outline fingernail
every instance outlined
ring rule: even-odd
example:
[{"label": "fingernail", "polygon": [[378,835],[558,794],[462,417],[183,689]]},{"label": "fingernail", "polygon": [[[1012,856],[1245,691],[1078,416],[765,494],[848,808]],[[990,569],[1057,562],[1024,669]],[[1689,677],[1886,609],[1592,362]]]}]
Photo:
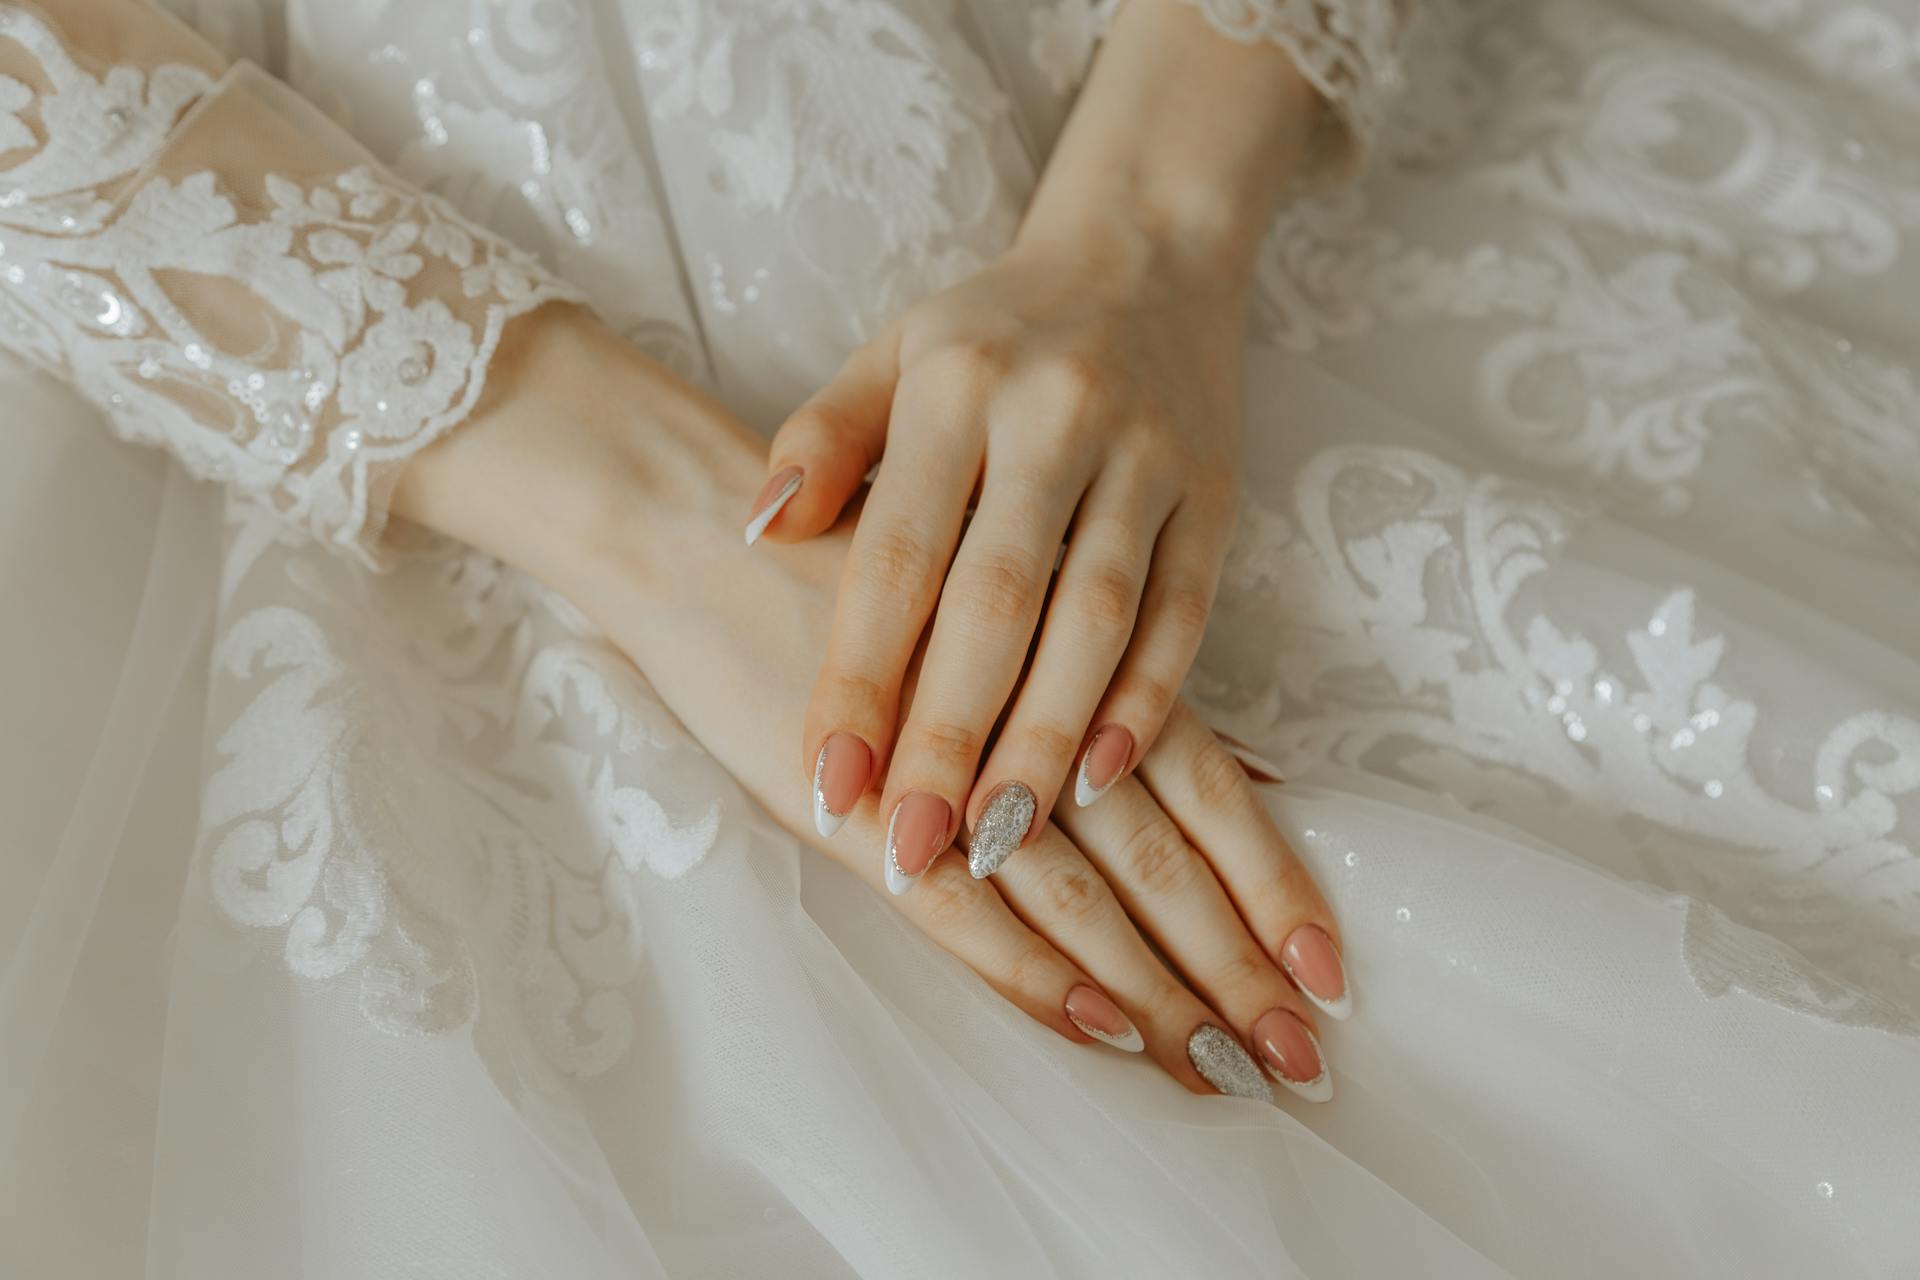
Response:
[{"label": "fingernail", "polygon": [[903,895],[909,890],[947,843],[952,810],[947,801],[930,793],[911,791],[897,803],[889,820],[884,864],[886,882],[892,894]]},{"label": "fingernail", "polygon": [[1315,1038],[1303,1021],[1289,1011],[1277,1009],[1264,1014],[1255,1024],[1253,1038],[1269,1074],[1280,1084],[1305,1100],[1325,1103],[1333,1097],[1332,1079]]},{"label": "fingernail", "polygon": [[786,467],[770,478],[755,500],[745,532],[746,545],[753,546],[771,522],[800,489],[805,473],[798,467]]},{"label": "fingernail", "polygon": [[1080,1030],[1096,1040],[1129,1053],[1140,1053],[1146,1048],[1142,1036],[1116,1005],[1103,993],[1082,983],[1071,990],[1064,1003],[1064,1011],[1069,1020]]},{"label": "fingernail", "polygon": [[866,743],[853,733],[839,732],[830,736],[823,745],[816,762],[812,792],[813,811],[816,828],[821,836],[829,837],[837,832],[865,789],[872,765],[872,754]]},{"label": "fingernail", "polygon": [[1189,1036],[1188,1056],[1195,1069],[1214,1087],[1224,1095],[1273,1102],[1272,1091],[1259,1067],[1236,1038],[1214,1024],[1203,1024]]},{"label": "fingernail", "polygon": [[1119,725],[1106,725],[1097,730],[1082,756],[1075,784],[1075,802],[1078,807],[1088,807],[1114,784],[1129,763],[1134,747],[1134,740],[1129,730]]},{"label": "fingernail", "polygon": [[1017,849],[1029,831],[1036,812],[1035,796],[1026,785],[1017,781],[1008,781],[997,787],[984,807],[976,824],[968,848],[970,872],[976,880],[993,875]]},{"label": "fingernail", "polygon": [[1352,1001],[1341,958],[1327,933],[1317,925],[1307,924],[1294,929],[1281,949],[1281,963],[1300,990],[1324,1013],[1337,1020],[1347,1020],[1352,1014]]}]

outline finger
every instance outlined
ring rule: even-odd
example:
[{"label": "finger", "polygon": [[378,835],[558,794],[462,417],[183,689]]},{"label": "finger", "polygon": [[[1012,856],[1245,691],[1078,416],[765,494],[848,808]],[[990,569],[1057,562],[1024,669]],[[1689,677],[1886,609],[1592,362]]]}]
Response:
[{"label": "finger", "polygon": [[1265,953],[1277,959],[1298,987],[1322,1012],[1341,1021],[1351,1015],[1352,999],[1339,950],[1339,931],[1316,883],[1275,825],[1242,762],[1185,704],[1176,704],[1155,747],[1140,764],[1137,777],[1210,864]]},{"label": "finger", "polygon": [[[1137,1030],[1135,1041],[1187,1088],[1198,1093],[1216,1091],[1271,1100],[1271,1092],[1252,1060],[1240,1049],[1244,1063],[1238,1073],[1220,1071],[1206,1049],[1198,1056],[1191,1050],[1197,1034],[1204,1047],[1215,1039],[1204,1029],[1217,1029],[1222,1019],[1172,974],[1146,943],[1106,881],[1058,827],[1048,824],[1036,835],[1025,852],[995,876],[993,883],[1018,915],[1083,970],[1094,975]],[[1212,1071],[1212,1079],[1199,1068],[1204,1061]]]},{"label": "finger", "polygon": [[1089,720],[1093,727],[1080,759],[1075,801],[1089,804],[1122,778],[1150,751],[1199,650],[1233,529],[1231,501],[1188,496],[1171,515],[1159,533],[1132,636],[1107,691]]},{"label": "finger", "polygon": [[1035,1020],[1075,1043],[1103,1042],[1134,1053],[1142,1040],[1132,1021],[1087,972],[1013,912],[993,885],[969,876],[960,857],[942,857],[925,873],[922,891],[908,898],[895,898],[898,909],[935,941],[981,976],[995,991]]},{"label": "finger", "polygon": [[1086,809],[1062,809],[1057,820],[1107,880],[1129,914],[1150,934],[1193,989],[1250,1041],[1271,1078],[1311,1102],[1331,1098],[1331,1076],[1314,1034],[1313,1016],[1305,1000],[1249,932],[1210,865],[1140,782],[1130,778],[1116,785],[1100,804]]},{"label": "finger", "polygon": [[751,509],[745,531],[748,546],[763,536],[778,543],[809,538],[831,527],[883,452],[898,372],[898,331],[890,330],[852,354],[835,377],[789,417],[772,438],[769,454],[769,478]]},{"label": "finger", "polygon": [[[965,403],[935,397],[908,384],[896,398],[896,411],[923,414],[929,429],[915,431],[886,455],[857,524],[836,599],[827,652],[810,698],[805,721],[805,766],[812,771],[814,806],[821,835],[831,835],[839,820],[883,772],[899,725],[902,680],[939,596],[980,460],[978,425]],[[928,850],[927,857],[950,842],[957,824],[949,814],[945,838]]]},{"label": "finger", "polygon": [[[962,814],[986,743],[1022,672],[1063,533],[1078,491],[1008,465],[998,477],[990,464],[978,508],[955,557],[943,591],[910,713],[902,725],[887,773],[884,802],[888,811],[914,792],[938,799],[954,815]],[[1022,781],[1009,781],[977,809],[968,846],[970,871],[978,878],[992,874],[1027,838],[1038,812],[1032,790]]]},{"label": "finger", "polygon": [[[1109,726],[1096,750],[1087,750],[1089,721],[1105,693],[1130,640],[1158,529],[1172,502],[1144,486],[1108,479],[1108,472],[1090,490],[1071,526],[1065,557],[1050,597],[1033,661],[994,745],[973,786],[967,806],[970,824],[997,788],[1010,781],[1022,782],[1034,793],[1037,814],[1050,814],[1078,756],[1106,758],[1116,745],[1128,764],[1133,740],[1125,726]],[[1082,767],[1076,792],[1086,791],[1088,770]]]}]

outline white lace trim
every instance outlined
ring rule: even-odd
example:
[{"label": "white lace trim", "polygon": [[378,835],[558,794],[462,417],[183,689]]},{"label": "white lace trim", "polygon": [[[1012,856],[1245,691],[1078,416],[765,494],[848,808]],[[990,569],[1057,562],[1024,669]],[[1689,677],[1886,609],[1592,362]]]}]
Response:
[{"label": "white lace trim", "polygon": [[[113,66],[97,76],[78,63],[43,18],[20,5],[0,5],[0,36],[27,51],[45,88],[0,74],[0,144],[12,160],[0,176],[0,341],[56,373],[104,408],[122,437],[167,447],[200,477],[222,480],[325,543],[376,561],[387,492],[404,461],[469,415],[506,322],[551,300],[577,296],[529,257],[465,220],[442,200],[397,182],[330,125],[249,64],[237,64],[217,82],[190,66]],[[229,164],[235,120],[264,111],[300,145],[282,159],[299,178]],[[219,172],[181,158],[183,152],[219,158]]]}]

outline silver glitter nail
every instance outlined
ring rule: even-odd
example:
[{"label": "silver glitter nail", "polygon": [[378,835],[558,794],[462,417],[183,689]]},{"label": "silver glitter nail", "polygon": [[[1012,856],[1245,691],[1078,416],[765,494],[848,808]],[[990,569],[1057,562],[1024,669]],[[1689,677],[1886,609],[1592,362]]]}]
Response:
[{"label": "silver glitter nail", "polygon": [[835,813],[828,807],[824,792],[824,772],[827,759],[827,747],[824,743],[816,760],[811,793],[813,816],[817,832],[824,838],[832,837],[844,823],[846,815]]},{"label": "silver glitter nail", "polygon": [[974,829],[968,849],[969,867],[972,876],[977,879],[985,878],[995,873],[1015,851],[1030,829],[1036,813],[1036,800],[1030,789],[1019,781],[1007,781],[997,788],[986,804]]},{"label": "silver glitter nail", "polygon": [[1197,1071],[1220,1092],[1230,1096],[1273,1102],[1272,1089],[1259,1065],[1236,1039],[1218,1026],[1204,1023],[1191,1034],[1188,1045],[1188,1056]]}]

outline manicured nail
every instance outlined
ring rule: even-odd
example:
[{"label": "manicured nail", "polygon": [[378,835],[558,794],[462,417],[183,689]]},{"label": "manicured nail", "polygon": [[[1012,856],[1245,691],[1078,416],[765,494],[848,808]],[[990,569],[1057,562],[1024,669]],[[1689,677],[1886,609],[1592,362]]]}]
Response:
[{"label": "manicured nail", "polygon": [[1212,1024],[1203,1024],[1190,1035],[1187,1054],[1196,1071],[1221,1093],[1231,1096],[1273,1102],[1272,1091],[1259,1067],[1238,1040],[1221,1028]]},{"label": "manicured nail", "polygon": [[872,754],[866,743],[853,733],[839,732],[830,736],[823,745],[816,762],[812,791],[813,814],[817,831],[825,838],[837,832],[865,789],[872,767]]},{"label": "manicured nail", "polygon": [[1116,1005],[1106,995],[1082,983],[1071,990],[1065,1000],[1064,1011],[1069,1020],[1080,1030],[1096,1040],[1129,1053],[1140,1053],[1146,1048],[1142,1036]]},{"label": "manicured nail", "polygon": [[889,821],[884,858],[885,881],[893,895],[904,895],[948,843],[952,809],[946,800],[929,793],[913,790],[896,804]]},{"label": "manicured nail", "polygon": [[1305,1100],[1325,1103],[1333,1097],[1332,1079],[1316,1039],[1304,1023],[1290,1011],[1275,1009],[1262,1016],[1254,1026],[1253,1038],[1269,1074],[1280,1084]]},{"label": "manicured nail", "polygon": [[1019,781],[1008,781],[997,787],[982,810],[968,847],[970,873],[977,879],[990,877],[1018,848],[1030,829],[1036,813],[1036,800],[1030,789]]},{"label": "manicured nail", "polygon": [[1317,925],[1307,924],[1294,929],[1281,949],[1281,963],[1298,988],[1324,1013],[1337,1020],[1347,1020],[1352,1014],[1352,1001],[1341,958],[1327,933]]},{"label": "manicured nail", "polygon": [[1121,726],[1109,724],[1096,731],[1082,756],[1075,784],[1075,802],[1078,807],[1088,807],[1115,783],[1128,765],[1134,748],[1134,740],[1129,730]]},{"label": "manicured nail", "polygon": [[771,522],[799,490],[805,474],[799,467],[786,467],[771,477],[756,499],[745,532],[745,541],[747,546],[753,546]]}]

